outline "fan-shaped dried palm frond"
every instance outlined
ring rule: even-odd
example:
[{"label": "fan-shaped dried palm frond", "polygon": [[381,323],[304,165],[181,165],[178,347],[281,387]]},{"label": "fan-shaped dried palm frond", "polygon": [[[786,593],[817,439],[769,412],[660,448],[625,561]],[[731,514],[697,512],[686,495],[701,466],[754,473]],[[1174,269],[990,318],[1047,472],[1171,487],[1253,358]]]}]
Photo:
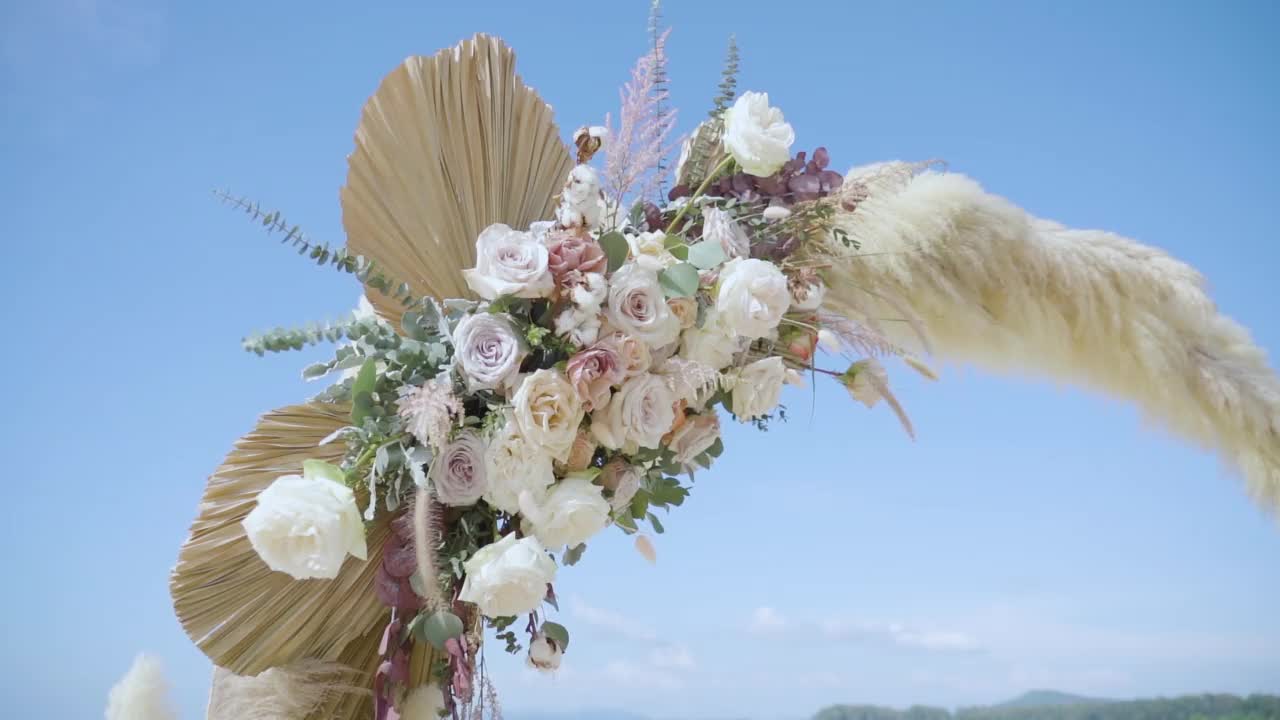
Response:
[{"label": "fan-shaped dried palm frond", "polygon": [[255,553],[240,523],[255,505],[258,494],[279,476],[300,473],[303,460],[314,458],[339,463],[343,450],[341,442],[318,446],[321,440],[349,422],[347,406],[312,403],[276,410],[264,416],[253,431],[238,441],[224,462],[210,478],[189,536],[181,551],[169,584],[177,616],[189,636],[214,663],[240,675],[252,675],[308,658],[340,662],[349,644],[379,630],[387,612],[372,589],[389,524],[384,520],[374,525],[368,536],[369,558],[365,563],[350,557],[333,580],[295,580],[286,574],[270,570]]},{"label": "fan-shaped dried palm frond", "polygon": [[[901,298],[922,321],[938,355],[1001,370],[1036,373],[1072,382],[1137,402],[1149,416],[1183,437],[1218,452],[1245,475],[1253,497],[1264,507],[1280,512],[1280,383],[1243,327],[1217,312],[1197,271],[1160,251],[1106,232],[1072,230],[1034,217],[961,175],[919,171],[919,166],[892,164],[851,172],[845,183],[857,208],[837,217],[838,226],[861,245],[857,251],[833,240],[826,251],[833,259],[825,309],[856,318],[858,307],[874,305],[877,297]],[[913,337],[905,323],[881,322],[897,342],[909,346]],[[882,317],[894,317],[893,309],[881,303]]]},{"label": "fan-shaped dried palm frond", "polygon": [[[481,34],[430,57],[411,57],[386,77],[364,108],[341,199],[349,249],[374,261],[419,294],[447,298],[471,296],[460,271],[474,265],[474,241],[482,229],[495,222],[523,228],[533,221],[550,217],[554,197],[573,165],[547,104],[514,73],[514,53],[499,39]],[[403,308],[377,292],[369,297],[382,315],[398,323]]]}]

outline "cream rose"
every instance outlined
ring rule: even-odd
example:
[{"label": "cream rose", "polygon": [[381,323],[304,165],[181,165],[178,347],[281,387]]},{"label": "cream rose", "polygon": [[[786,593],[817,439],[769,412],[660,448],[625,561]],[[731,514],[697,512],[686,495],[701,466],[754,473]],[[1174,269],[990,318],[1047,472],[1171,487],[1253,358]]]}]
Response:
[{"label": "cream rose", "polygon": [[785,122],[782,111],[770,106],[768,94],[749,91],[743,93],[724,114],[724,127],[723,142],[725,150],[730,153],[747,174],[762,177],[767,177],[777,172],[791,157],[790,149],[795,139],[792,127]]},{"label": "cream rose", "polygon": [[629,234],[626,238],[634,263],[645,269],[656,273],[680,262],[665,246],[666,236],[663,231],[651,231],[637,234]]},{"label": "cream rose", "polygon": [[524,377],[512,400],[514,408],[514,417],[523,437],[540,447],[555,460],[563,461],[568,455],[585,414],[582,404],[572,386],[558,371],[547,369],[540,369]]},{"label": "cream rose", "polygon": [[473,505],[482,497],[489,488],[485,463],[486,449],[484,441],[474,430],[464,430],[445,446],[441,453],[432,460],[428,476],[435,491],[436,498],[444,505],[458,507]]},{"label": "cream rose", "polygon": [[490,617],[516,616],[525,614],[537,608],[546,596],[548,583],[553,581],[557,566],[536,537],[525,537],[518,540],[513,532],[494,543],[481,548],[464,564],[465,580],[458,599],[475,604],[483,615]]},{"label": "cream rose", "polygon": [[736,258],[725,265],[720,275],[718,292],[716,298],[716,310],[721,323],[729,332],[751,339],[761,338],[774,331],[791,303],[791,296],[786,277],[777,266],[764,260]]},{"label": "cream rose", "polygon": [[464,376],[470,391],[493,389],[504,385],[516,375],[526,354],[524,344],[506,317],[483,312],[465,316],[453,330],[454,357]]},{"label": "cream rose", "polygon": [[400,708],[400,720],[438,720],[445,715],[446,709],[443,692],[440,686],[434,683],[416,686],[407,694]]},{"label": "cream rose", "polygon": [[788,380],[787,369],[781,357],[774,356],[754,362],[741,369],[734,379],[731,402],[732,412],[742,421],[767,414],[778,405],[783,384]]},{"label": "cream rose", "polygon": [[309,459],[303,463],[303,475],[281,476],[259,493],[256,504],[241,523],[254,550],[271,570],[288,573],[294,579],[336,578],[348,553],[362,560],[368,559],[363,523],[352,491],[342,481],[342,471],[334,465]]},{"label": "cream rose", "polygon": [[521,514],[535,536],[544,546],[553,551],[565,547],[572,547],[585,542],[605,527],[608,522],[610,511],[609,503],[603,497],[601,487],[593,484],[585,474],[572,474],[554,485],[546,494],[542,502],[538,502],[528,493],[521,495],[520,509]]},{"label": "cream rose", "polygon": [[519,512],[519,498],[521,494],[527,492],[540,502],[548,487],[555,482],[552,458],[539,447],[529,442],[520,434],[517,424],[513,418],[508,417],[507,421],[489,442],[485,456],[485,467],[488,483],[484,499],[498,509],[511,514]]},{"label": "cream rose", "polygon": [[675,397],[662,376],[647,374],[627,380],[621,387],[604,410],[593,413],[591,428],[597,440],[609,449],[656,448],[660,447],[662,438],[670,429],[675,419],[674,409]]},{"label": "cream rose", "polygon": [[554,282],[549,267],[549,256],[547,247],[536,239],[532,233],[515,230],[504,224],[493,224],[482,231],[476,243],[477,263],[476,268],[463,270],[463,276],[471,290],[488,301],[504,295],[526,298],[550,297],[554,289]]},{"label": "cream rose", "polygon": [[734,357],[741,348],[739,338],[721,324],[718,313],[713,310],[705,318],[702,328],[692,328],[684,332],[679,353],[682,358],[710,366],[716,369],[723,369],[732,363]]},{"label": "cream rose", "polygon": [[661,347],[675,340],[681,331],[679,318],[668,307],[664,294],[658,282],[656,273],[645,269],[637,264],[629,263],[614,273],[610,280],[607,311],[606,315],[612,326],[644,342],[651,348]]}]

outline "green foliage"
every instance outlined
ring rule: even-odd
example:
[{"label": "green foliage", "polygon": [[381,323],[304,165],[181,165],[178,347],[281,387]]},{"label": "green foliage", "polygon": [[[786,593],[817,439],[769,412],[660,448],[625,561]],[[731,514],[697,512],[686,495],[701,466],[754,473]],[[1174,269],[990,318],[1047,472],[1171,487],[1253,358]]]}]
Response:
[{"label": "green foliage", "polygon": [[[657,100],[653,125],[662,128],[672,112],[665,101],[669,94],[669,82],[664,54],[656,53],[663,34],[663,22],[660,0],[652,0],[648,21],[648,31],[650,38],[651,48],[662,61],[654,64],[653,71],[653,92]],[[654,171],[658,177],[659,189],[659,196],[665,198],[667,192],[666,183],[667,171],[665,151],[659,158]]]},{"label": "green foliage", "polygon": [[549,621],[542,623],[541,631],[545,636],[556,642],[562,652],[567,649],[569,642],[569,633],[563,625]]},{"label": "green foliage", "polygon": [[400,302],[407,308],[417,304],[419,298],[412,293],[407,283],[398,283],[375,268],[374,263],[360,256],[350,254],[346,248],[333,249],[328,243],[317,243],[308,238],[299,226],[289,224],[278,210],[264,211],[259,204],[244,197],[234,196],[227,191],[218,190],[213,193],[222,202],[244,212],[253,221],[260,223],[268,234],[284,234],[280,242],[293,245],[300,255],[307,256],[321,266],[330,265],[337,269],[354,275],[364,284]]},{"label": "green foliage", "polygon": [[298,350],[324,342],[336,342],[345,338],[353,327],[360,322],[353,313],[340,320],[332,322],[311,323],[300,328],[289,328],[277,327],[263,333],[247,336],[241,342],[243,349],[261,356],[270,353]]},{"label": "green foliage", "polygon": [[432,614],[420,622],[415,618],[415,636],[420,641],[429,643],[437,649],[444,650],[446,641],[459,636],[464,632],[464,626],[460,618],[448,611],[440,611]]},{"label": "green foliage", "polygon": [[699,271],[693,264],[682,262],[661,271],[658,276],[659,283],[667,297],[691,297],[696,294],[699,286]]},{"label": "green foliage", "polygon": [[718,87],[719,92],[713,100],[713,107],[708,116],[714,120],[721,117],[722,113],[731,105],[736,98],[737,76],[739,69],[740,56],[735,36],[731,34],[728,39],[728,43],[724,67],[721,72],[722,80]]},{"label": "green foliage", "polygon": [[624,235],[617,231],[612,231],[601,236],[598,241],[605,253],[607,260],[607,272],[612,273],[621,267],[628,257],[629,247]]}]

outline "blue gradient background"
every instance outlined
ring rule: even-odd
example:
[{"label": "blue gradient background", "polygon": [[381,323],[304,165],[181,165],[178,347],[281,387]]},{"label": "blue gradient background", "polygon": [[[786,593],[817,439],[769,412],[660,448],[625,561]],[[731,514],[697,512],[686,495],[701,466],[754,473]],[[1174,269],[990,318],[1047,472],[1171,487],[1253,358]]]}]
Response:
[{"label": "blue gradient background", "polygon": [[[185,718],[201,717],[210,668],[173,619],[165,582],[208,473],[258,413],[307,396],[297,371],[322,351],[259,359],[239,351],[239,337],[256,328],[338,316],[359,294],[351,278],[312,269],[211,199],[209,189],[226,185],[281,209],[317,237],[342,241],[338,195],[361,106],[381,77],[408,54],[432,52],[478,30],[502,35],[518,50],[520,73],[553,105],[564,132],[616,110],[618,86],[645,45],[645,2],[177,3],[154,0],[7,1],[0,8],[0,238],[8,271],[0,289],[5,340],[0,365],[11,399],[2,437],[6,493],[0,537],[9,552],[1,603],[0,713],[6,717],[99,718],[107,689],[142,648],[165,659]],[[1200,691],[1280,691],[1280,533],[1210,456],[1144,428],[1135,409],[1088,394],[949,366],[935,385],[898,371],[897,384],[921,434],[913,445],[886,410],[855,407],[831,384],[786,396],[793,420],[761,436],[745,426],[726,429],[727,453],[657,539],[659,563],[650,568],[620,534],[608,533],[558,582],[574,644],[557,678],[530,677],[515,660],[491,659],[510,715],[610,706],[666,718],[802,718],[830,701],[991,703],[1036,686],[1119,698]],[[798,132],[798,147],[827,146],[839,167],[880,160],[939,158],[1035,213],[1078,227],[1104,227],[1164,248],[1205,272],[1223,309],[1253,329],[1262,347],[1280,349],[1276,294],[1280,98],[1279,5],[1262,2],[669,2],[671,82],[684,131],[701,117],[716,86],[726,36],[733,31],[744,53],[740,88],[768,90]]]}]

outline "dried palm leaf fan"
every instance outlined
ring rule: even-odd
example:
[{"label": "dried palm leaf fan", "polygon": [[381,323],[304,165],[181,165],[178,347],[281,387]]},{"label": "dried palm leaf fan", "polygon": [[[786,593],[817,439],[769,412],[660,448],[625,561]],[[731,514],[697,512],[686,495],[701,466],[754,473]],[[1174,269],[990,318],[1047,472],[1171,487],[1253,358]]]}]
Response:
[{"label": "dried palm leaf fan", "polygon": [[[475,239],[488,224],[501,223],[520,228],[551,216],[553,199],[574,163],[552,120],[552,110],[514,73],[514,52],[500,40],[481,34],[431,58],[412,57],[389,75],[366,105],[356,135],[356,149],[350,157],[347,185],[340,192],[349,249],[374,261],[410,286],[415,294],[447,298],[471,297],[460,271],[475,264]],[[370,299],[380,314],[397,323],[404,309],[381,293],[370,292]]]},{"label": "dried palm leaf fan", "polygon": [[[365,106],[341,199],[349,249],[388,269],[420,296],[464,297],[469,294],[460,272],[474,262],[474,239],[484,227],[499,221],[519,228],[551,214],[554,194],[573,165],[547,105],[514,74],[514,53],[498,39],[479,35],[431,57],[411,57],[387,77]],[[387,611],[371,590],[389,529],[385,521],[370,530],[368,562],[348,562],[335,580],[297,580],[268,569],[254,551],[240,525],[261,491],[279,476],[299,473],[304,459],[341,460],[342,443],[319,446],[320,441],[349,422],[347,407],[312,403],[269,412],[236,446],[209,482],[170,582],[177,617],[191,638],[223,672],[216,674],[210,718],[219,717],[218,687],[228,672],[245,676],[313,660],[332,661],[371,675],[379,663],[378,647]],[[308,717],[346,719],[369,714],[368,693],[329,696]],[[426,680],[432,658],[420,644],[411,662],[412,685]],[[372,291],[369,297],[381,315],[397,322],[403,309],[388,297]],[[353,685],[369,687],[366,677]]]}]

